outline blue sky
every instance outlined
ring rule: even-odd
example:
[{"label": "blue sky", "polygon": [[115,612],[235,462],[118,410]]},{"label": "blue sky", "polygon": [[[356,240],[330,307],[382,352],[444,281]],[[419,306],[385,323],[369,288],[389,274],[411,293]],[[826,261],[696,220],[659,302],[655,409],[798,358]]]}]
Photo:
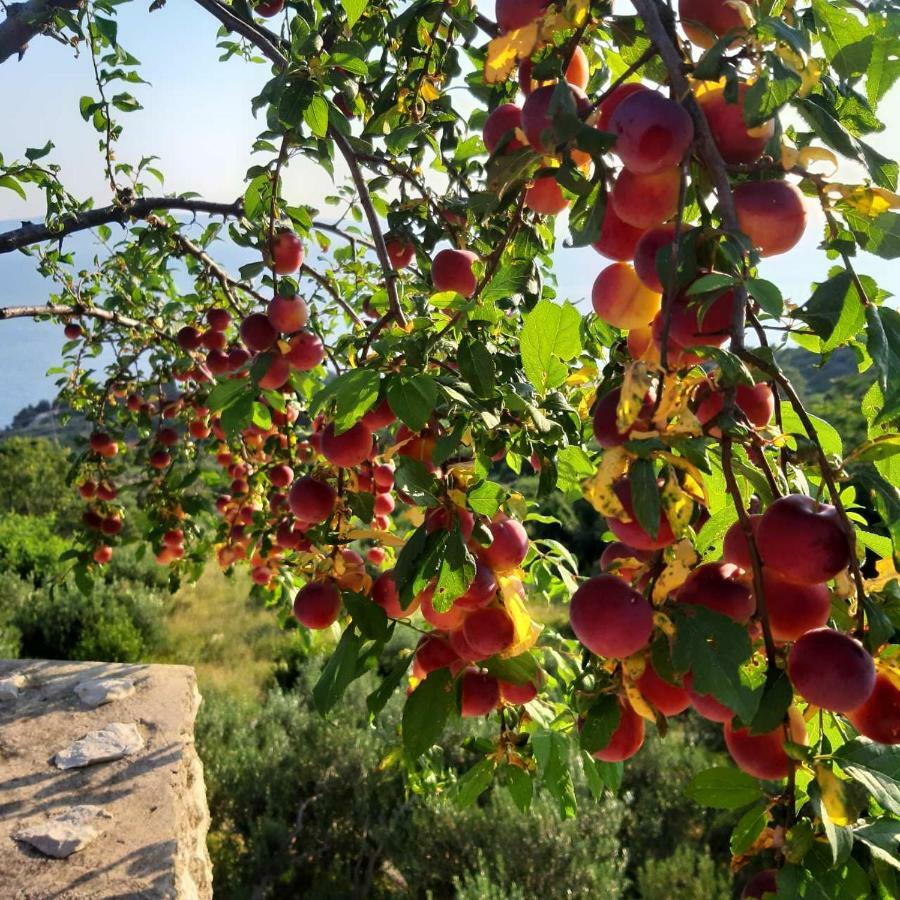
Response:
[{"label": "blue sky", "polygon": [[[171,0],[160,10],[150,14],[146,0],[119,6],[119,41],[142,62],[141,73],[152,85],[135,87],[133,91],[145,109],[119,117],[126,129],[117,149],[118,159],[135,162],[143,155],[157,155],[166,178],[164,192],[196,191],[208,199],[229,201],[242,193],[245,171],[256,161],[249,148],[263,124],[253,119],[249,102],[269,77],[267,65],[250,65],[237,60],[219,64],[215,38],[218,23],[191,0]],[[42,146],[49,138],[56,146],[51,158],[63,167],[64,182],[76,196],[93,196],[101,206],[109,199],[95,132],[78,114],[78,97],[95,94],[89,54],[77,55],[51,39],[35,39],[21,62],[10,61],[0,67],[0,121],[5,122],[0,148],[7,161],[21,156],[28,146]],[[784,294],[799,303],[807,298],[810,281],[823,275],[829,262],[815,249],[821,234],[821,214],[812,208],[807,236],[791,253],[765,263],[764,274],[781,284]],[[562,294],[583,306],[604,261],[589,249],[559,251],[557,270]],[[293,202],[319,206],[332,187],[327,177],[306,161],[294,161],[285,175],[286,192]],[[883,153],[895,156],[900,137],[900,91],[894,91],[882,116],[889,126],[869,141]],[[0,220],[39,217],[43,210],[42,197],[34,193],[24,202],[10,191],[0,189]],[[22,260],[0,255],[0,285],[21,285]],[[890,288],[891,263],[863,256],[858,267]],[[0,305],[42,301],[40,282],[28,282],[28,296],[9,296],[0,286]],[[52,394],[46,383],[20,389],[26,403]],[[22,322],[16,329],[16,340],[39,340],[30,329],[48,326]],[[0,345],[11,346],[11,322],[0,325]],[[13,363],[0,356],[0,374]],[[859,173],[849,169],[841,174],[849,181]],[[482,3],[485,13],[492,14],[492,4]],[[37,365],[31,354],[24,364]],[[40,379],[43,369],[28,377]],[[0,409],[0,426],[6,419]]]}]

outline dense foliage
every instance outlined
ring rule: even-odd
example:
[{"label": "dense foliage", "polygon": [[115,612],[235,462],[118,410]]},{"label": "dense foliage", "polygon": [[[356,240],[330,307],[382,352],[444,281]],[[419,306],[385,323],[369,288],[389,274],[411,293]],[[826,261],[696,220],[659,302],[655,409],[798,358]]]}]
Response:
[{"label": "dense foliage", "polygon": [[[122,161],[114,150],[141,79],[138,61],[118,44],[113,0],[57,9],[51,24],[86,48],[96,69],[97,94],[79,99],[82,116],[97,130],[112,195],[108,208],[72,196],[59,181],[50,143],[0,167],[0,186],[22,193],[32,185],[47,195],[47,221],[0,235],[0,251],[26,250],[55,285],[48,307],[9,309],[3,315],[48,315],[66,324],[61,400],[94,424],[71,475],[84,504],[84,532],[62,556],[79,588],[90,595],[123,544],[143,540],[175,580],[197,575],[211,553],[225,569],[248,563],[257,592],[309,647],[335,645],[310,694],[319,714],[331,716],[355,681],[376,677],[365,704],[374,723],[406,685],[398,745],[387,757],[412,791],[443,784],[440,746],[462,719],[487,717],[474,761],[453,787],[464,807],[498,783],[524,815],[552,798],[563,819],[585,806],[579,783],[597,797],[619,784],[650,723],[661,735],[688,705],[718,724],[736,765],[699,772],[688,791],[693,799],[733,814],[732,866],[765,865],[743,896],[890,896],[898,894],[900,675],[893,641],[900,614],[897,574],[900,320],[885,288],[856,270],[858,252],[898,256],[897,167],[864,140],[882,127],[877,107],[900,73],[894,4],[680,1],[677,15],[658,0],[634,0],[635,15],[614,14],[608,3],[497,0],[496,24],[464,2],[199,2],[222,23],[222,55],[272,67],[252,107],[266,123],[254,147],[271,161],[249,169],[241,203],[150,196],[154,160]],[[784,339],[821,358],[846,345],[873,379],[862,400],[862,441],[807,412],[774,352]],[[798,307],[758,271],[761,258],[790,252],[804,234],[808,204],[823,211],[822,244],[834,264]],[[605,521],[602,574],[592,577],[564,543],[538,535],[558,497],[587,499]],[[567,211],[570,244],[593,247],[610,261],[594,281],[590,316],[557,297],[552,261],[566,258],[552,218]],[[336,180],[332,220],[282,194],[283,168],[303,156]],[[57,238],[94,227],[105,251],[84,268]],[[233,277],[212,257],[220,239],[258,253]],[[569,628],[540,623],[540,603],[569,600]],[[108,341],[116,361],[98,378],[84,363]],[[507,473],[536,475],[538,499],[527,498]],[[389,652],[400,630],[419,638],[414,654]],[[224,217],[200,227],[184,223],[178,210]],[[838,177],[847,161],[866,172],[860,183]],[[660,868],[640,876],[648,891],[668,877]],[[193,286],[178,282],[180,258]]]}]

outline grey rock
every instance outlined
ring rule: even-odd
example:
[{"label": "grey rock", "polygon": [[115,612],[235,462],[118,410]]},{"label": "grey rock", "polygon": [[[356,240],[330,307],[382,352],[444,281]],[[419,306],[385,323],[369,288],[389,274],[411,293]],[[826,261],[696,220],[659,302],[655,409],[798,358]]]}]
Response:
[{"label": "grey rock", "polygon": [[104,728],[90,732],[83,737],[57,753],[53,761],[59,769],[71,769],[116,760],[140,751],[144,745],[144,740],[134,723],[111,723]]},{"label": "grey rock", "polygon": [[45,855],[58,859],[63,859],[87,846],[99,837],[105,831],[105,822],[114,818],[100,806],[79,804],[42,822],[36,823],[11,835],[15,840],[28,843]]},{"label": "grey rock", "polygon": [[16,674],[0,679],[0,702],[15,700],[18,696],[22,688],[26,686],[27,680],[25,676],[21,674]]},{"label": "grey rock", "polygon": [[92,708],[111,702],[124,699],[134,694],[135,690],[134,682],[130,679],[112,678],[108,679],[97,679],[84,681],[77,684],[74,690],[79,699],[86,705]]}]

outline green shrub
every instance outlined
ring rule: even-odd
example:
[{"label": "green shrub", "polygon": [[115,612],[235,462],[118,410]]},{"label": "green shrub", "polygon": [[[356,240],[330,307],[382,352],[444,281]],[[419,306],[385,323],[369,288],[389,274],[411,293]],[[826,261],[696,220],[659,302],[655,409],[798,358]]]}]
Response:
[{"label": "green shrub", "polygon": [[0,441],[0,512],[31,516],[55,515],[63,533],[68,535],[80,514],[81,503],[74,486],[65,484],[69,469],[69,450],[44,438],[11,437]]},{"label": "green shrub", "polygon": [[726,868],[719,866],[708,856],[690,846],[680,846],[669,856],[664,859],[648,859],[638,871],[638,896],[644,900],[726,900],[732,896],[731,879]]},{"label": "green shrub", "polygon": [[4,513],[0,518],[0,570],[16,573],[24,578],[32,577],[38,584],[51,577],[60,570],[59,556],[71,547],[68,540],[58,536],[55,516],[51,514],[38,516],[13,513]]},{"label": "green shrub", "polygon": [[33,658],[94,660],[116,662],[133,662],[147,660],[162,641],[164,603],[162,597],[141,585],[119,581],[108,584],[98,581],[90,595],[84,595],[70,582],[35,589],[31,582],[18,579],[18,585],[9,580],[0,585],[0,621],[6,620],[19,636],[18,656]]}]

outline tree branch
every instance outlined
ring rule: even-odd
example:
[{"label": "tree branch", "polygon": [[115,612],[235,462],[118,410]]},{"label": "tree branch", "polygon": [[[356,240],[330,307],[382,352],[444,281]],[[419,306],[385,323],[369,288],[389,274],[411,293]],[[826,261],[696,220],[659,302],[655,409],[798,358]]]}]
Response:
[{"label": "tree branch", "polygon": [[104,309],[85,306],[55,306],[46,305],[38,306],[0,307],[0,321],[16,318],[34,318],[45,316],[94,318],[133,328],[143,327],[144,323],[138,321]]},{"label": "tree branch", "polygon": [[59,226],[55,228],[36,222],[24,222],[20,228],[0,234],[0,255],[38,242],[61,239],[69,234],[98,227],[103,224],[114,223],[124,224],[129,218],[144,219],[156,211],[175,210],[239,218],[243,213],[243,203],[242,198],[232,203],[223,203],[174,197],[157,197],[153,198],[139,198],[126,205],[113,205],[72,215],[64,218]]},{"label": "tree branch", "polygon": [[72,0],[26,0],[26,2],[6,4],[6,17],[0,25],[0,65],[16,54],[21,59],[29,42],[32,38],[45,32],[60,9],[75,9],[78,4]]},{"label": "tree branch", "polygon": [[229,30],[239,34],[255,46],[274,64],[284,67],[288,62],[287,56],[279,50],[277,38],[265,29],[252,23],[246,21],[215,0],[194,0],[217,19]]}]

